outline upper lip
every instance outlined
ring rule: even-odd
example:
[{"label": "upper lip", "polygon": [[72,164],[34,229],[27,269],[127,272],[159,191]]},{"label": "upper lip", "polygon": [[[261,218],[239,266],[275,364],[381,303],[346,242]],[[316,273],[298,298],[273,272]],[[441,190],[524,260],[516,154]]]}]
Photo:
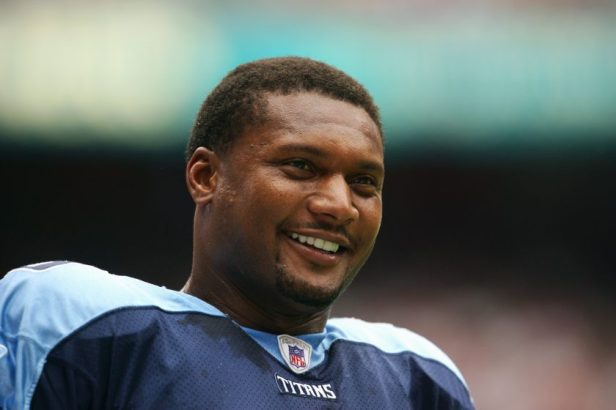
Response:
[{"label": "upper lip", "polygon": [[289,229],[285,231],[288,233],[296,233],[300,235],[313,237],[318,238],[339,244],[339,245],[347,250],[352,251],[353,249],[353,245],[350,239],[343,235],[329,231],[322,230],[301,228],[302,229]]}]

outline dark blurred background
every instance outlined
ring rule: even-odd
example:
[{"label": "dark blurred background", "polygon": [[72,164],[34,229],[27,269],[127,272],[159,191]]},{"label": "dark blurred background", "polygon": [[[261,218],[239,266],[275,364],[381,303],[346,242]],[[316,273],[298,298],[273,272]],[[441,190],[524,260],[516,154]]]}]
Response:
[{"label": "dark blurred background", "polygon": [[239,2],[186,2],[172,5],[165,2],[2,2],[0,6],[0,175],[2,182],[0,271],[48,259],[70,259],[173,288],[180,287],[190,271],[193,206],[184,186],[184,145],[200,102],[225,73],[239,63],[266,56],[301,55],[325,61],[351,73],[371,91],[381,108],[386,130],[387,170],[382,231],[372,258],[333,312],[409,327],[439,344],[464,372],[479,409],[609,409],[616,398],[615,323],[616,259],[612,237],[616,227],[616,53],[615,8],[611,1],[542,1],[500,0],[496,2],[392,1],[281,2],[274,0],[244,5]]}]

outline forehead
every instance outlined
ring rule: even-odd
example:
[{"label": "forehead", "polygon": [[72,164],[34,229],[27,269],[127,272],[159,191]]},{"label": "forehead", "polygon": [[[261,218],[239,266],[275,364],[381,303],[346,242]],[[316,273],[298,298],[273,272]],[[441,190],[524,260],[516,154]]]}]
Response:
[{"label": "forehead", "polygon": [[365,110],[353,104],[312,92],[301,92],[288,95],[266,94],[266,102],[263,122],[254,129],[248,130],[247,134],[259,138],[259,145],[266,145],[281,143],[289,138],[315,142],[338,147],[342,146],[357,151],[362,151],[382,162],[383,158],[383,142],[377,126]]},{"label": "forehead", "polygon": [[300,131],[305,128],[332,125],[346,126],[360,131],[365,135],[382,139],[377,126],[365,110],[359,106],[314,92],[299,92],[287,95],[267,93],[264,97],[266,101],[266,122],[275,123],[278,127],[287,129],[293,132]]}]

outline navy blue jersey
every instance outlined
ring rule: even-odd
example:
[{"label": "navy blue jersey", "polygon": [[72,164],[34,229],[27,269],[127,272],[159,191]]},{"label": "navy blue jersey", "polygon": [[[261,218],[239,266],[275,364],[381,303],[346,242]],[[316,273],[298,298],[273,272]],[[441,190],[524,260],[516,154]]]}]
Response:
[{"label": "navy blue jersey", "polygon": [[93,267],[75,263],[44,263],[13,270],[0,283],[0,409],[281,409],[473,409],[473,404],[462,376],[448,357],[427,340],[409,331],[386,324],[369,323],[356,319],[330,319],[322,333],[295,336],[271,334],[239,326],[214,307],[193,296],[159,287],[132,278],[113,275]]}]

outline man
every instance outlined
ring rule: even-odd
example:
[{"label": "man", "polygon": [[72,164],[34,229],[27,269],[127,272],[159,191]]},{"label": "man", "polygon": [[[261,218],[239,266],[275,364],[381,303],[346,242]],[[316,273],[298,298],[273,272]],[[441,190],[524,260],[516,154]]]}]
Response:
[{"label": "man", "polygon": [[190,277],[180,293],[125,277],[119,277],[89,266],[65,262],[51,262],[27,266],[10,272],[0,285],[0,402],[3,408],[166,408],[280,409],[299,408],[359,408],[468,409],[473,407],[463,379],[451,361],[431,343],[407,330],[353,319],[328,319],[332,303],[352,280],[371,252],[381,223],[383,174],[383,135],[377,109],[363,87],[342,72],[325,64],[302,58],[279,58],[246,63],[228,74],[205,101],[199,113],[188,145],[186,175],[188,190],[195,203],[193,261]]}]

